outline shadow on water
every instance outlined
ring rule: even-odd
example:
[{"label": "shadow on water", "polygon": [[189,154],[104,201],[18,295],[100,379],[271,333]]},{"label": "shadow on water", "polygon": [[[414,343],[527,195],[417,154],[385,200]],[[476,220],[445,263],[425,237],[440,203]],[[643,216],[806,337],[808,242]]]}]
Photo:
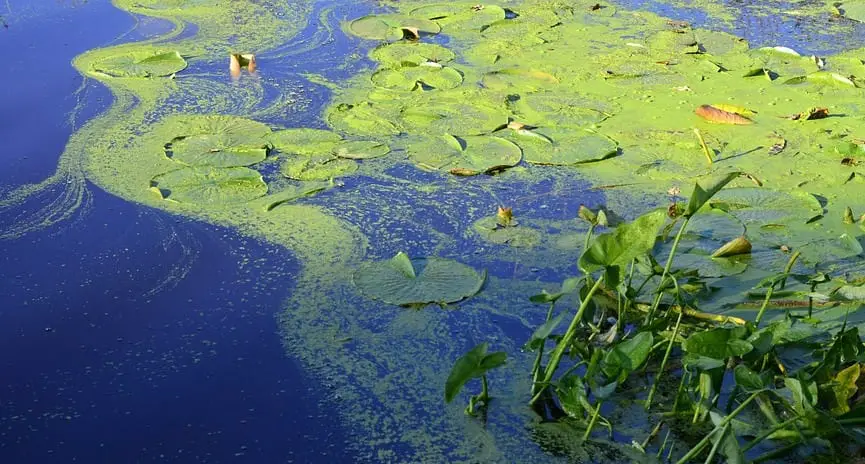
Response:
[{"label": "shadow on water", "polygon": [[[232,231],[189,221],[126,202],[89,185],[88,205],[74,220],[20,238],[0,242],[0,362],[4,380],[0,393],[0,461],[9,463],[130,462],[347,462],[345,436],[323,402],[328,386],[306,381],[300,368],[285,356],[274,314],[288,294],[300,266],[287,250],[239,237]],[[137,40],[166,31],[166,23],[131,17],[104,0],[78,3],[10,1],[3,16],[9,27],[0,30],[0,46],[7,57],[7,70],[0,96],[4,121],[0,129],[5,145],[0,164],[4,190],[50,176],[72,130],[110,104],[110,93],[101,86],[83,81],[69,62],[77,53],[113,42]]]}]

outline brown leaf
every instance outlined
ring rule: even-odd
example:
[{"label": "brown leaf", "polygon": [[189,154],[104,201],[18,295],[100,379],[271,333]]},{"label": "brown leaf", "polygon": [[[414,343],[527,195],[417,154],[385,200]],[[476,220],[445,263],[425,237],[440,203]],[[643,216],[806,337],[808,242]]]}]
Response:
[{"label": "brown leaf", "polygon": [[499,206],[497,213],[497,223],[504,227],[508,227],[513,225],[513,221],[514,217],[512,211],[512,207],[503,207]]},{"label": "brown leaf", "polygon": [[710,122],[723,124],[742,125],[752,124],[751,120],[738,114],[716,108],[710,105],[702,105],[694,111],[697,115]]},{"label": "brown leaf", "polygon": [[771,146],[768,151],[768,155],[776,155],[782,152],[786,147],[787,141],[782,138],[778,138],[779,141]]},{"label": "brown leaf", "polygon": [[257,64],[254,54],[238,54],[230,54],[230,62],[229,69],[230,73],[233,78],[238,78],[242,68],[246,68],[251,73],[255,72],[257,68]]},{"label": "brown leaf", "polygon": [[595,11],[601,9],[602,7],[601,5],[597,3],[590,7],[591,11]]},{"label": "brown leaf", "polygon": [[507,124],[507,128],[514,130],[520,130],[525,128],[525,124],[515,121],[511,121]]},{"label": "brown leaf", "polygon": [[855,158],[851,157],[846,157],[841,160],[841,164],[847,166],[857,166],[859,163]]},{"label": "brown leaf", "polygon": [[403,35],[404,38],[410,40],[420,40],[419,29],[415,27],[402,27]]},{"label": "brown leaf", "polygon": [[804,112],[797,114],[792,115],[788,117],[788,119],[795,120],[814,120],[826,118],[830,115],[828,108],[814,107]]}]

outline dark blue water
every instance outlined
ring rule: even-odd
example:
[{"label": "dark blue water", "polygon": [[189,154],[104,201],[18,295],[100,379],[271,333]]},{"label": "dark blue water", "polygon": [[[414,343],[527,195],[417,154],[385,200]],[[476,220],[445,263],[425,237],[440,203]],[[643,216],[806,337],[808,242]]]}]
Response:
[{"label": "dark blue water", "polygon": [[[325,401],[331,393],[305,377],[297,364],[285,356],[274,315],[288,295],[299,265],[285,249],[240,238],[232,231],[193,222],[126,202],[90,186],[93,203],[73,220],[20,239],[0,242],[0,463],[138,462],[351,462],[345,449],[345,434]],[[0,136],[4,141],[0,169],[4,188],[41,180],[53,173],[65,143],[77,124],[108,106],[109,94],[98,86],[87,86],[87,94],[75,94],[83,82],[69,61],[87,49],[107,44],[134,26],[134,19],[111,6],[108,0],[74,4],[55,0],[11,1],[3,16],[9,27],[0,29],[0,47],[7,58],[0,94]],[[164,31],[166,24],[148,21],[121,38],[126,42]],[[78,108],[79,95],[87,104]]]}]

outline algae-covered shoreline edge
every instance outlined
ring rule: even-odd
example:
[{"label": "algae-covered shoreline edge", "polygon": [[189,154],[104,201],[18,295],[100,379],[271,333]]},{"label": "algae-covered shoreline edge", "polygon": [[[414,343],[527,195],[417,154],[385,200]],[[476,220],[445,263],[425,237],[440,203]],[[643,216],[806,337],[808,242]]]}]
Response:
[{"label": "algae-covered shoreline edge", "polygon": [[[477,29],[442,26],[442,33],[449,36],[459,80],[436,71],[407,69],[432,60],[450,61],[442,50],[417,54],[421,63],[399,64],[388,77],[365,70],[336,91],[324,117],[343,138],[384,144],[397,150],[374,160],[349,161],[330,152],[313,166],[341,166],[340,175],[390,180],[389,167],[398,160],[446,174],[472,175],[499,172],[490,182],[520,182],[532,186],[546,165],[564,166],[565,175],[589,178],[597,185],[622,185],[606,195],[610,208],[633,215],[632,201],[647,194],[656,204],[667,201],[667,191],[683,183],[681,179],[710,173],[690,127],[699,126],[718,169],[766,170],[768,176],[759,175],[768,192],[804,191],[811,199],[779,194],[767,199],[742,189],[727,201],[752,207],[736,217],[750,226],[771,216],[773,223],[805,234],[807,241],[783,234],[785,247],[817,247],[846,233],[862,235],[843,221],[845,209],[865,210],[862,198],[847,201],[843,193],[863,180],[853,167],[841,163],[861,149],[861,119],[849,97],[859,89],[803,82],[786,88],[773,80],[746,76],[754,65],[793,78],[823,71],[806,59],[749,50],[733,36],[673,26],[654,15],[611,9],[596,15],[581,1],[562,11],[558,2],[501,2],[521,15],[511,23],[480,22]],[[441,347],[457,326],[465,329],[457,344],[472,346],[489,334],[487,314],[518,320],[517,308],[538,313],[521,302],[542,283],[493,278],[483,293],[452,312],[407,313],[360,299],[350,283],[353,271],[366,260],[388,257],[381,243],[370,243],[370,222],[351,222],[320,197],[296,204],[291,201],[323,191],[350,200],[348,190],[297,182],[318,180],[322,169],[312,170],[308,160],[282,177],[250,173],[261,159],[236,140],[219,149],[231,153],[219,166],[194,166],[200,157],[166,152],[167,142],[222,137],[212,126],[191,130],[189,120],[175,114],[196,113],[257,119],[263,105],[279,110],[280,100],[267,100],[268,82],[243,81],[241,87],[184,71],[173,52],[191,63],[227,58],[227,49],[255,49],[260,54],[276,47],[303,28],[312,11],[306,3],[288,20],[250,2],[220,2],[208,7],[174,8],[183,1],[115,2],[120,9],[173,21],[177,27],[162,39],[175,39],[188,21],[199,27],[194,37],[122,45],[86,53],[75,60],[76,69],[108,86],[116,99],[107,112],[86,124],[71,138],[54,181],[71,179],[80,193],[86,179],[124,199],[222,225],[293,250],[305,268],[279,320],[289,352],[337,385],[345,422],[359,427],[354,447],[370,459],[400,459],[406,452],[420,460],[495,460],[517,453],[535,454],[510,426],[533,421],[517,404],[492,422],[492,432],[464,420],[456,407],[440,412],[440,369],[461,352],[463,346]],[[757,110],[756,124],[744,128],[706,125],[691,113],[700,104],[726,102]],[[579,64],[602,74],[574,71],[575,62],[546,60],[558,44],[562,50],[607,51]],[[613,24],[637,35],[631,43],[578,43]],[[503,256],[520,261],[527,255],[510,255],[511,245],[494,242],[490,257],[472,257],[475,267],[487,267]],[[795,122],[782,117],[825,106],[842,117]],[[814,145],[827,146],[822,158],[797,170],[784,157],[805,158]],[[777,231],[755,227],[759,246],[780,250]],[[464,231],[492,212],[479,205],[467,205],[472,221],[458,219]],[[824,217],[813,223],[772,215],[789,206],[794,211]],[[858,69],[856,51],[826,59],[841,64],[840,72]],[[502,376],[510,376],[506,389],[523,390],[525,381],[513,377],[526,361],[517,361]],[[229,16],[251,19],[231,28],[242,41],[232,44],[224,35]],[[444,243],[420,249],[460,257],[459,246]],[[815,257],[831,249],[840,264],[853,248],[816,248]],[[501,343],[511,352],[522,343],[496,328]],[[452,149],[443,157],[429,155],[442,136]],[[753,162],[749,157],[778,145],[783,140],[783,151]],[[395,5],[407,16],[429,2],[412,2]],[[240,178],[243,196],[227,205],[212,193],[236,195]],[[441,177],[427,189],[441,193],[455,184]],[[568,146],[582,146],[590,156],[574,159]],[[567,270],[567,257],[559,256],[549,267]],[[379,50],[372,55],[385,64],[394,54]],[[438,353],[426,352],[416,338],[438,346]],[[414,424],[415,415],[438,417],[427,424]],[[274,164],[294,155],[276,149]],[[431,361],[428,366],[407,367],[419,357]],[[126,61],[118,72],[115,57],[137,55]],[[513,118],[536,128],[508,127]],[[501,147],[495,150],[473,151],[474,144]],[[550,237],[530,241],[552,247]],[[722,98],[724,90],[739,92],[735,98]],[[550,221],[540,221],[540,230],[552,230]],[[376,43],[358,42],[359,49],[373,48]],[[564,18],[567,24],[551,28],[552,21]],[[503,301],[514,301],[512,308],[496,308]],[[412,395],[405,395],[405,386],[418,387]],[[691,53],[700,44],[711,52]],[[428,89],[413,94],[418,81]],[[46,222],[24,224],[21,232]],[[381,198],[371,200],[389,213]],[[744,179],[738,188],[755,189]],[[344,346],[331,340],[351,338]],[[323,352],[330,364],[319,366]],[[106,60],[116,67],[106,74]],[[40,188],[21,190],[24,197]],[[824,167],[816,177],[807,171]],[[48,217],[64,217],[61,209]],[[582,85],[598,78],[601,84]]]}]

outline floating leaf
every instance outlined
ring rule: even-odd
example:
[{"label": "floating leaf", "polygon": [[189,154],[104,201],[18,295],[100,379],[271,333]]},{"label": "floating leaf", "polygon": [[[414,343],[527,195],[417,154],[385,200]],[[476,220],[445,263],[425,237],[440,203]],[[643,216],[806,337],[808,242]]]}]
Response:
[{"label": "floating leaf", "polygon": [[710,122],[722,124],[743,125],[752,124],[751,120],[741,115],[718,108],[711,105],[702,105],[695,110],[695,114]]},{"label": "floating leaf", "polygon": [[319,192],[326,190],[335,186],[333,182],[303,182],[298,185],[292,185],[288,186],[281,191],[267,196],[257,201],[261,203],[264,210],[269,212],[278,207],[304,197],[311,196]]},{"label": "floating leaf", "polygon": [[731,357],[740,357],[751,351],[753,347],[750,343],[743,339],[747,334],[745,327],[738,327],[733,329],[723,328],[719,328],[701,332],[697,332],[691,335],[683,342],[682,347],[686,352],[697,355],[719,360],[724,360]]},{"label": "floating leaf", "polygon": [[505,90],[531,92],[548,89],[558,84],[559,80],[551,74],[543,71],[531,69],[510,68],[491,72],[484,75],[481,82],[484,87],[492,90],[501,91]]},{"label": "floating leaf", "polygon": [[399,253],[393,259],[362,264],[353,275],[353,281],[359,290],[368,297],[396,305],[423,305],[431,303],[443,304],[456,302],[479,293],[485,279],[485,273],[479,273],[470,267],[452,260],[437,258],[430,258],[419,260],[411,260],[403,253]]},{"label": "floating leaf", "polygon": [[235,116],[215,115],[177,115],[171,117],[170,123],[171,129],[175,137],[187,137],[197,135],[221,135],[230,137],[234,144],[259,144],[271,134],[270,128],[265,124],[252,120]]},{"label": "floating leaf", "polygon": [[266,158],[268,147],[267,143],[262,139],[257,143],[239,143],[231,135],[207,135],[196,135],[175,139],[166,150],[172,159],[188,165],[221,167],[246,166],[260,162]]},{"label": "floating leaf", "polygon": [[418,66],[424,63],[430,62],[439,63],[446,63],[455,59],[455,54],[447,48],[434,44],[419,42],[398,42],[382,45],[374,49],[370,54],[373,59],[389,67],[397,67],[409,65],[413,65]]},{"label": "floating leaf", "polygon": [[504,9],[496,5],[488,4],[478,4],[474,2],[451,2],[421,6],[410,11],[411,16],[433,20],[440,24],[444,31],[479,31],[483,28],[506,18],[506,13]]},{"label": "floating leaf", "polygon": [[457,175],[473,175],[492,172],[514,166],[520,162],[522,155],[520,148],[514,144],[502,138],[491,136],[475,136],[455,137],[451,135],[445,135],[438,138],[426,140],[409,145],[407,149],[410,157],[416,164],[426,168],[445,171]]},{"label": "floating leaf", "polygon": [[784,55],[794,57],[800,57],[801,55],[796,51],[790,48],[781,46],[774,47],[763,47],[758,49],[759,51],[767,53]]},{"label": "floating leaf", "polygon": [[352,159],[356,160],[377,158],[385,156],[390,153],[390,147],[386,144],[374,141],[349,141],[338,144],[332,148],[332,153],[339,158]]},{"label": "floating leaf", "polygon": [[320,155],[329,153],[342,141],[342,137],[333,131],[305,128],[294,128],[273,132],[268,139],[276,149],[283,153],[289,154],[310,155]]},{"label": "floating leaf", "polygon": [[789,116],[788,119],[795,120],[810,120],[823,119],[829,117],[829,112],[828,108],[813,107],[808,110],[807,111]]},{"label": "floating leaf", "polygon": [[132,50],[119,55],[111,56],[92,64],[92,71],[101,74],[112,77],[135,78],[145,78],[169,76],[187,68],[187,63],[177,51],[170,51],[164,52],[149,50]]},{"label": "floating leaf", "polygon": [[509,135],[508,139],[513,141],[523,149],[525,159],[527,163],[542,165],[575,165],[603,160],[618,155],[618,144],[613,140],[603,135],[588,131],[576,129],[577,130],[545,130],[531,131],[521,130]]},{"label": "floating leaf", "polygon": [[502,245],[506,244],[513,247],[532,247],[538,244],[541,239],[541,233],[536,229],[520,225],[504,226],[500,225],[500,219],[496,216],[489,216],[476,221],[472,228],[485,240],[492,243]]},{"label": "floating leaf", "polygon": [[847,18],[858,22],[865,23],[865,1],[859,0],[852,0],[850,1],[845,1],[839,4],[835,3],[838,13]]},{"label": "floating leaf", "polygon": [[602,122],[609,117],[619,111],[618,107],[611,103],[569,93],[559,93],[545,92],[521,95],[519,99],[509,104],[515,113],[519,114],[523,120],[529,121],[540,126],[559,126],[579,128]]},{"label": "floating leaf", "polygon": [[827,71],[818,71],[806,75],[794,77],[785,81],[784,84],[798,84],[809,83],[828,86],[845,87],[856,87],[856,84],[849,78],[839,74]]},{"label": "floating leaf", "polygon": [[339,158],[333,155],[322,155],[318,156],[296,156],[286,159],[282,166],[282,172],[286,177],[297,180],[308,181],[326,180],[351,174],[356,171],[358,167],[356,162],[349,160]]},{"label": "floating leaf", "polygon": [[440,32],[441,28],[438,24],[432,21],[420,18],[407,16],[396,14],[384,14],[367,16],[354,20],[349,24],[349,28],[352,33],[365,39],[396,41],[401,40],[405,35],[408,30],[412,35],[424,34],[428,34],[432,35]]},{"label": "floating leaf", "polygon": [[378,86],[390,89],[408,91],[419,89],[439,89],[444,90],[456,88],[462,84],[463,78],[461,74],[453,68],[430,62],[415,66],[410,64],[396,68],[381,69],[373,74],[371,78],[373,83]]},{"label": "floating leaf", "polygon": [[480,95],[470,92],[444,96],[438,92],[429,92],[416,100],[414,105],[404,109],[401,116],[401,122],[410,132],[428,135],[456,134],[461,135],[481,135],[490,133],[508,124],[508,112],[497,103],[480,100]]},{"label": "floating leaf", "polygon": [[755,116],[757,112],[740,106],[727,104],[713,104],[709,105],[720,110],[740,115],[749,118]]},{"label": "floating leaf", "polygon": [[822,212],[822,207],[817,199],[813,195],[799,191],[785,192],[763,188],[731,188],[718,192],[708,203],[710,207],[723,210],[742,220],[747,225],[753,223],[759,226],[765,226],[769,224],[778,224],[782,226],[789,222],[797,222],[803,224],[809,219]]},{"label": "floating leaf", "polygon": [[217,168],[211,167],[190,167],[162,174],[153,178],[151,185],[163,198],[182,203],[204,204],[208,205],[244,202],[263,196],[267,193],[267,186],[258,172],[244,167]]},{"label": "floating leaf", "polygon": [[327,116],[328,121],[330,125],[339,130],[353,134],[371,136],[379,136],[396,135],[400,133],[401,129],[387,118],[383,116],[377,105],[371,102],[360,102],[355,104],[340,104],[333,108]]}]

